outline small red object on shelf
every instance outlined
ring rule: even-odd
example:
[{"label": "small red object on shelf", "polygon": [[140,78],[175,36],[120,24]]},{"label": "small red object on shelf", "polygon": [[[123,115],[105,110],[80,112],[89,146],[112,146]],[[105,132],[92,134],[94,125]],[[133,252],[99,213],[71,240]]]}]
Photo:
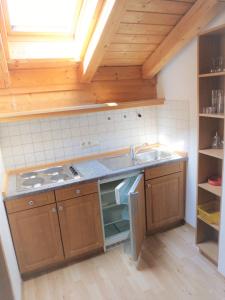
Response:
[{"label": "small red object on shelf", "polygon": [[208,181],[209,184],[215,186],[221,186],[222,182],[222,180],[221,176],[213,176],[209,178]]}]

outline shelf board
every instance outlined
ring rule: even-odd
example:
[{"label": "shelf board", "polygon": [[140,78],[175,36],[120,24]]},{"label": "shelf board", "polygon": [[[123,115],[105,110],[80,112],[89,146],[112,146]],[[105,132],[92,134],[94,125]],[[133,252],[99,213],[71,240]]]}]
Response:
[{"label": "shelf board", "polygon": [[213,224],[206,222],[206,220],[202,218],[200,218],[202,217],[198,215],[197,218],[208,225],[213,228],[217,231],[219,231],[219,225]]},{"label": "shelf board", "polygon": [[129,222],[129,219],[127,219],[121,218],[123,219],[119,219],[112,222],[106,223],[104,223],[104,227],[108,227],[107,226],[115,224],[116,225],[118,223],[126,221]]},{"label": "shelf board", "polygon": [[224,150],[222,149],[202,149],[204,150],[199,150],[199,153],[209,156],[214,157],[219,159],[223,159],[224,155]]},{"label": "shelf board", "polygon": [[199,74],[199,78],[214,77],[225,76],[225,71],[221,72],[213,72],[211,73]]},{"label": "shelf board", "polygon": [[224,114],[212,114],[200,113],[199,116],[201,117],[216,118],[224,119]]},{"label": "shelf board", "polygon": [[120,205],[120,207],[125,206],[125,207],[128,206],[128,203],[123,203],[119,204],[115,203],[116,204],[112,204],[107,206],[103,206],[102,209],[105,210],[111,209],[117,207],[117,209]]},{"label": "shelf board", "polygon": [[222,193],[222,187],[220,186],[215,186],[211,185],[208,183],[202,183],[197,185],[199,186],[199,187],[211,193],[216,195],[217,196],[221,197]]},{"label": "shelf board", "polygon": [[198,245],[200,252],[215,264],[218,264],[218,243],[216,241],[210,240],[198,244]]},{"label": "shelf board", "polygon": [[14,111],[7,113],[0,113],[0,122],[8,122],[13,121],[30,119],[47,117],[63,115],[74,114],[83,114],[104,111],[133,108],[138,107],[146,107],[156,105],[160,105],[164,104],[164,98],[159,98],[155,99],[151,99],[128,101],[122,101],[105,103],[95,104],[89,104],[78,106],[72,106],[56,108],[51,108],[38,110],[20,111]]}]

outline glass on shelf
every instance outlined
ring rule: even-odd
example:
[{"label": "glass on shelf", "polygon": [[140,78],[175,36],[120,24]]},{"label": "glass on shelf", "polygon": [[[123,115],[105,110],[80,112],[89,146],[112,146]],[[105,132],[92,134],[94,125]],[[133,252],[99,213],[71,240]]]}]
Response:
[{"label": "glass on shelf", "polygon": [[221,72],[225,71],[224,64],[224,58],[223,56],[219,56],[217,57],[213,57],[211,63],[211,67],[210,72],[213,73]]},{"label": "glass on shelf", "polygon": [[208,114],[220,114],[224,113],[224,90],[222,89],[213,89],[212,91],[211,102],[211,106],[203,107],[203,113]]},{"label": "glass on shelf", "polygon": [[218,89],[220,90],[217,90],[217,113],[223,113],[224,111],[224,93],[222,89]]}]

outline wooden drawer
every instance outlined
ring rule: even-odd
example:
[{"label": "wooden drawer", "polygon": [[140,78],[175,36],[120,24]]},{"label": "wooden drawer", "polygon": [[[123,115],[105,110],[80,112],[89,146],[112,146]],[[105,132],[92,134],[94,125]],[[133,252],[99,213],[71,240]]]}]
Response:
[{"label": "wooden drawer", "polygon": [[92,183],[75,184],[72,186],[65,188],[55,190],[56,201],[61,201],[70,199],[94,193],[98,193],[98,189],[97,182],[90,182]]},{"label": "wooden drawer", "polygon": [[147,180],[163,176],[178,172],[183,171],[183,162],[176,162],[174,163],[170,163],[155,167],[151,168],[145,170],[145,180]]},{"label": "wooden drawer", "polygon": [[5,205],[8,213],[12,213],[22,211],[33,208],[42,206],[56,202],[55,201],[54,192],[52,191],[48,192],[46,192],[28,196],[23,197],[12,200],[5,201]]}]

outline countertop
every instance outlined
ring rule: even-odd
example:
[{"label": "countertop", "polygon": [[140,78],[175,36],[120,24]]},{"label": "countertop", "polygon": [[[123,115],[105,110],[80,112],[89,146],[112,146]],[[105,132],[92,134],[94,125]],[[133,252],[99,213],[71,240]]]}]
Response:
[{"label": "countertop", "polygon": [[7,190],[4,196],[3,194],[4,201],[15,199],[20,197],[25,196],[31,195],[37,193],[44,192],[72,185],[76,183],[82,183],[95,180],[101,180],[109,178],[128,174],[134,172],[140,172],[147,168],[165,164],[171,162],[183,160],[187,160],[187,156],[181,155],[175,153],[171,158],[158,161],[153,161],[140,164],[134,164],[133,166],[122,169],[112,171],[104,166],[104,165],[100,163],[98,159],[89,160],[78,163],[74,163],[73,165],[78,171],[82,176],[81,178],[68,180],[64,182],[60,183],[53,183],[41,186],[41,187],[31,189],[23,190],[18,191],[16,187],[16,174],[12,174],[8,176]]}]

